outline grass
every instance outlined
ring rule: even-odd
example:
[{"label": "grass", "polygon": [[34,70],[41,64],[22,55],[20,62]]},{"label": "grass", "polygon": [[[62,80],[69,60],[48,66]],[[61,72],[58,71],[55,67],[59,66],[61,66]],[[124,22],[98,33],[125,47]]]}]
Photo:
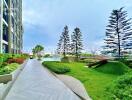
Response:
[{"label": "grass", "polygon": [[[83,67],[85,66],[85,63],[76,63],[78,62],[72,63],[65,63],[53,62],[52,61],[52,65],[66,66],[70,67],[71,70],[68,72],[64,74],[72,76],[80,80],[84,85],[88,93],[93,100],[108,100],[109,97],[105,95],[107,94],[105,90],[108,85],[109,87],[109,85],[112,81],[118,79],[116,78],[120,76],[119,75],[113,74],[108,74],[100,72],[94,69],[87,68]],[[51,62],[45,62],[50,64]],[[55,67],[55,66],[51,66],[54,67]]]},{"label": "grass", "polygon": [[121,62],[115,61],[112,61],[108,62],[108,63],[103,65],[96,68],[95,69],[100,72],[102,72],[108,74],[122,75],[126,73],[129,69],[130,68]]},{"label": "grass", "polygon": [[8,65],[4,67],[1,67],[0,70],[0,75],[9,74],[15,70],[19,67],[19,64],[15,63],[13,63]]},{"label": "grass", "polygon": [[43,62],[43,65],[52,71],[58,74],[62,74],[66,73],[70,71],[70,67],[67,66],[59,63],[60,62]]}]

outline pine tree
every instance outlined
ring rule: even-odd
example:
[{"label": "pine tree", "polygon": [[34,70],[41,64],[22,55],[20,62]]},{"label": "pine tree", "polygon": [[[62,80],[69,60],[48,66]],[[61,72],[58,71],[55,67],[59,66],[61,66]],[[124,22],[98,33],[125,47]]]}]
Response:
[{"label": "pine tree", "polygon": [[68,26],[65,26],[64,28],[64,32],[63,30],[61,37],[60,35],[60,39],[58,45],[57,51],[59,54],[63,54],[63,55],[65,58],[68,53],[69,55],[70,45],[70,40],[69,33]]},{"label": "pine tree", "polygon": [[71,37],[71,43],[72,41],[71,46],[72,54],[74,54],[77,58],[78,59],[80,55],[81,51],[83,48],[82,38],[82,34],[79,28],[75,28],[73,33]]},{"label": "pine tree", "polygon": [[62,37],[60,35],[60,39],[57,45],[57,53],[60,54],[62,53],[61,49],[62,45]]},{"label": "pine tree", "polygon": [[124,52],[128,52],[129,49],[132,49],[132,45],[131,47],[132,41],[132,34],[131,23],[131,19],[127,19],[127,11],[124,11],[123,8],[122,6],[122,8],[115,10],[113,10],[110,17],[109,18],[109,25],[107,26],[106,33],[106,37],[105,41],[106,45],[105,48],[107,51],[107,53],[111,53],[119,57],[119,59],[122,55],[123,57]]}]

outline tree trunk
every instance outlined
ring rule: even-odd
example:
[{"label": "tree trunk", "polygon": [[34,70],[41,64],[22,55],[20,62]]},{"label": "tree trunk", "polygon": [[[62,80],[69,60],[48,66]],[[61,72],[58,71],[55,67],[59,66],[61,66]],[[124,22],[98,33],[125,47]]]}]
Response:
[{"label": "tree trunk", "polygon": [[119,27],[118,23],[119,25],[118,21],[119,19],[117,15],[117,31],[116,29],[118,36],[118,56],[120,60],[121,54],[121,49],[120,40],[120,36]]}]

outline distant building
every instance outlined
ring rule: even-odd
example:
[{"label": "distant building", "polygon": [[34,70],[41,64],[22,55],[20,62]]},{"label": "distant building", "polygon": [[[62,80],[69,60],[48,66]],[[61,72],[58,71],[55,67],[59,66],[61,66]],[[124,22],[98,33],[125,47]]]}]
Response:
[{"label": "distant building", "polygon": [[22,0],[0,0],[0,53],[14,53],[12,54],[20,53],[22,52],[23,44],[23,35],[22,18]]}]

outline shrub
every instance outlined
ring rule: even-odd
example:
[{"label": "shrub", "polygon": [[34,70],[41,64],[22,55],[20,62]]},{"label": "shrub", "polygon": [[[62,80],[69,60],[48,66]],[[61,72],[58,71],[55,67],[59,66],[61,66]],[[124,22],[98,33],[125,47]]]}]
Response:
[{"label": "shrub", "polygon": [[10,64],[12,63],[16,63],[21,64],[23,63],[25,59],[23,58],[12,58],[14,59],[10,59],[6,62]]},{"label": "shrub", "polygon": [[107,87],[106,91],[108,91],[109,96],[110,94],[111,100],[132,100],[132,72],[130,72],[122,76],[115,81],[111,84],[109,85],[111,86]]},{"label": "shrub", "polygon": [[50,57],[50,54],[45,54],[44,56],[45,58]]},{"label": "shrub", "polygon": [[6,64],[3,63],[5,62],[10,58],[12,58],[12,54],[0,54],[0,67],[2,67]]},{"label": "shrub", "polygon": [[132,60],[122,60],[122,62],[126,64],[128,67],[132,68]]},{"label": "shrub", "polygon": [[9,74],[18,68],[19,64],[15,63],[11,63],[13,64],[10,64],[0,69],[0,75],[7,74]]},{"label": "shrub", "polygon": [[60,60],[65,63],[68,62],[73,62],[78,61],[76,57],[74,57],[68,56],[70,57],[65,57]]},{"label": "shrub", "polygon": [[65,66],[58,62],[43,62],[43,65],[49,69],[50,70],[58,74],[62,74],[66,73],[70,71],[70,68],[67,66]]},{"label": "shrub", "polygon": [[[23,61],[25,59],[29,57],[28,54],[0,54],[0,67],[6,66],[7,65],[6,62],[11,62],[9,63],[13,62],[14,63],[15,62],[21,64]],[[16,61],[10,61],[10,59],[16,59]],[[22,60],[20,60],[21,58]],[[17,61],[17,59],[18,59],[18,60]]]}]

